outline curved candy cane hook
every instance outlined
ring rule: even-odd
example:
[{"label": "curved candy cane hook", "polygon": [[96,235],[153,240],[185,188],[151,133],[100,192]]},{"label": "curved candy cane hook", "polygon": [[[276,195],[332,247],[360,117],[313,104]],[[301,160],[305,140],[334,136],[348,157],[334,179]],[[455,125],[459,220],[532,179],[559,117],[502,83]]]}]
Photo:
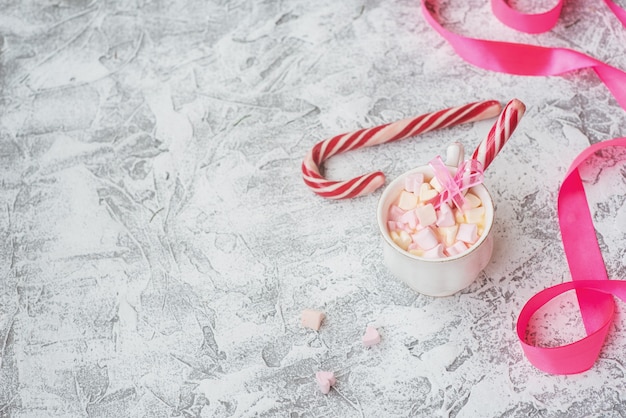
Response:
[{"label": "curved candy cane hook", "polygon": [[350,198],[370,194],[384,184],[385,180],[384,174],[378,171],[362,175],[346,181],[334,181],[324,178],[320,173],[320,167],[323,162],[334,155],[351,150],[399,140],[433,130],[489,118],[496,116],[501,112],[500,102],[493,100],[489,100],[446,109],[367,129],[363,129],[350,133],[341,134],[317,143],[306,155],[301,166],[304,182],[317,194],[325,198],[336,199]]}]

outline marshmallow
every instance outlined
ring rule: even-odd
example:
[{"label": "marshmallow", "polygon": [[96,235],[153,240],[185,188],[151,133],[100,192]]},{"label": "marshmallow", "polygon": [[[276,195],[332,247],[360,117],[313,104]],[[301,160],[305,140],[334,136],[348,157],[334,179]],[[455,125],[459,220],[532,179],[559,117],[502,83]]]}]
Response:
[{"label": "marshmallow", "polygon": [[400,221],[407,224],[409,228],[414,229],[416,228],[418,223],[418,219],[414,210],[410,210],[412,211],[407,211],[400,219]]},{"label": "marshmallow", "polygon": [[304,309],[301,314],[301,323],[303,327],[312,329],[317,331],[321,328],[321,324],[325,317],[325,313],[316,310]]},{"label": "marshmallow", "polygon": [[482,202],[480,198],[474,194],[468,192],[465,196],[465,200],[466,200],[465,204],[464,209],[470,209],[475,208],[481,206]]},{"label": "marshmallow", "polygon": [[455,224],[451,226],[445,227],[438,227],[438,231],[444,245],[449,246],[453,245],[456,240],[456,237],[458,232],[459,226]]},{"label": "marshmallow", "polygon": [[460,241],[470,244],[472,244],[476,242],[478,238],[477,228],[476,224],[463,223],[459,225],[459,229],[456,238]]},{"label": "marshmallow", "polygon": [[485,218],[486,210],[481,200],[475,193],[469,192],[464,193],[466,202],[463,208],[458,208],[449,202],[444,202],[435,210],[432,202],[438,195],[442,188],[440,182],[435,178],[419,173],[415,173],[404,177],[404,190],[400,192],[397,202],[389,207],[387,226],[391,238],[398,247],[417,257],[434,258],[452,257],[466,252],[486,231]]},{"label": "marshmallow", "polygon": [[388,221],[388,230],[391,231],[397,231],[398,233],[402,230],[412,233],[413,231],[414,233],[413,229],[408,227],[405,223],[392,221]]},{"label": "marshmallow", "polygon": [[439,193],[444,189],[436,177],[433,177],[431,181],[430,180],[430,184],[432,187],[434,189]]},{"label": "marshmallow", "polygon": [[413,193],[409,192],[403,190],[400,195],[398,206],[401,210],[407,211],[413,209],[417,206],[418,200],[417,196]]},{"label": "marshmallow", "polygon": [[389,220],[394,221],[398,221],[405,212],[405,211],[401,209],[397,206],[395,205],[391,205],[389,209],[388,218]]},{"label": "marshmallow", "polygon": [[446,253],[451,257],[462,253],[466,251],[468,249],[467,248],[466,244],[461,241],[456,241],[453,245],[446,248]]},{"label": "marshmallow", "polygon": [[419,247],[416,243],[414,248],[409,248],[408,252],[413,255],[420,257],[422,257],[424,252],[423,250],[419,249]]},{"label": "marshmallow", "polygon": [[365,333],[362,337],[362,342],[364,346],[369,347],[370,347],[379,343],[380,341],[380,335],[377,330],[377,329],[371,326],[367,326],[366,329]]},{"label": "marshmallow", "polygon": [[455,219],[456,223],[460,224],[465,222],[465,218],[463,212],[462,213],[459,209],[455,209],[454,212]]},{"label": "marshmallow", "polygon": [[324,394],[329,394],[331,386],[334,386],[336,382],[336,379],[332,371],[318,371],[315,375],[316,381],[320,390]]},{"label": "marshmallow", "polygon": [[439,258],[444,258],[445,256],[444,250],[442,244],[437,244],[435,247],[429,250],[424,252],[423,257],[432,259]]},{"label": "marshmallow", "polygon": [[433,224],[437,221],[437,215],[435,210],[432,204],[428,204],[426,205],[415,209],[415,213],[418,219],[421,226],[425,227],[429,226]]},{"label": "marshmallow", "polygon": [[409,192],[418,193],[422,184],[424,181],[424,177],[423,173],[414,173],[405,177],[405,190]]},{"label": "marshmallow", "polygon": [[412,240],[411,241],[411,236],[409,235],[407,231],[402,230],[400,231],[391,231],[390,236],[395,243],[401,248],[406,251]]},{"label": "marshmallow", "polygon": [[436,222],[437,226],[444,227],[448,227],[452,226],[456,224],[455,218],[451,208],[444,202],[440,206]]},{"label": "marshmallow", "polygon": [[420,188],[419,197],[420,202],[425,202],[430,200],[438,195],[437,191],[431,188],[431,186],[427,183],[423,183]]},{"label": "marshmallow", "polygon": [[481,206],[476,208],[470,209],[465,211],[465,219],[467,223],[476,224],[482,223],[485,212],[485,207]]},{"label": "marshmallow", "polygon": [[418,245],[421,249],[425,250],[429,250],[434,247],[439,243],[438,239],[436,235],[431,228],[427,227],[427,228],[421,230],[412,236],[413,242]]}]

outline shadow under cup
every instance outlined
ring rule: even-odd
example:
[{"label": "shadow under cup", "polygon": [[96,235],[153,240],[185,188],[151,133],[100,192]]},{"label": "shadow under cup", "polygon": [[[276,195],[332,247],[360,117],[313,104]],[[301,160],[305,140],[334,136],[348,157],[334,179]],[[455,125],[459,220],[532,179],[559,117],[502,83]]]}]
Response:
[{"label": "shadow under cup", "polygon": [[[493,252],[493,238],[491,233],[494,217],[493,201],[487,189],[481,184],[473,187],[469,190],[480,198],[485,209],[485,220],[484,231],[477,241],[467,251],[455,256],[438,259],[430,259],[419,257],[401,249],[391,238],[387,226],[388,213],[391,205],[396,201],[404,187],[404,178],[414,173],[422,173],[428,178],[432,178],[434,174],[431,166],[421,166],[403,174],[390,183],[382,193],[377,210],[377,220],[383,240],[383,262],[393,275],[404,282],[415,291],[430,296],[449,296],[467,287],[476,280],[479,274],[488,264]],[[456,172],[456,167],[447,167],[453,176]]]}]

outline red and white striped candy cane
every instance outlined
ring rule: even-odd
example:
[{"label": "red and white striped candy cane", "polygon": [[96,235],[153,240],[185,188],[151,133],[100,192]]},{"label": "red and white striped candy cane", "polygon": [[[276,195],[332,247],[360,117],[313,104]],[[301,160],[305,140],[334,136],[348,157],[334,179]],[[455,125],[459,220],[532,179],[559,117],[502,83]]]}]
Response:
[{"label": "red and white striped candy cane", "polygon": [[525,111],[525,105],[517,99],[512,99],[505,107],[487,136],[478,146],[474,152],[471,158],[481,162],[485,171],[510,137],[516,128]]},{"label": "red and white striped candy cane", "polygon": [[325,178],[320,174],[320,167],[322,163],[333,155],[351,150],[399,140],[422,133],[459,124],[480,120],[496,116],[501,110],[500,103],[493,100],[472,103],[462,106],[442,110],[367,129],[362,129],[355,132],[342,134],[317,143],[306,155],[301,166],[304,182],[317,194],[325,198],[336,199],[353,198],[371,193],[385,183],[385,175],[379,171],[362,175],[347,181],[332,181]]}]

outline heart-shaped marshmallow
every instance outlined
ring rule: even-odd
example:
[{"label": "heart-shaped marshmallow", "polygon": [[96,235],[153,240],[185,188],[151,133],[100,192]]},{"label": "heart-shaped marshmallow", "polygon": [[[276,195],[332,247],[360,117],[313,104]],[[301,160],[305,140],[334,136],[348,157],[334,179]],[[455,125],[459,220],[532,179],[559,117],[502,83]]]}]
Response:
[{"label": "heart-shaped marshmallow", "polygon": [[362,337],[362,342],[364,346],[369,347],[370,347],[379,343],[380,341],[380,335],[377,330],[377,329],[371,326],[367,326],[365,332],[365,333]]},{"label": "heart-shaped marshmallow", "polygon": [[320,391],[324,394],[328,394],[330,390],[331,386],[332,386],[336,383],[336,379],[332,371],[317,371],[315,377],[316,377],[316,381],[319,387]]}]

